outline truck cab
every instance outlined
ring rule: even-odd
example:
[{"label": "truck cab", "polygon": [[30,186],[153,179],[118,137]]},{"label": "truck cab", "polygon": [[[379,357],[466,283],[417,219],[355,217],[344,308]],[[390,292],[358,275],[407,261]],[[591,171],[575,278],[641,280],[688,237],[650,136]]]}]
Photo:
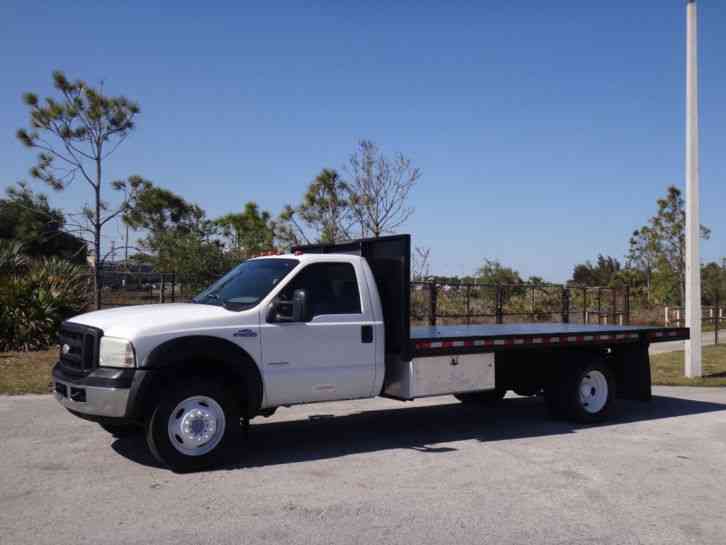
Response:
[{"label": "truck cab", "polygon": [[[164,431],[149,439],[154,453],[165,462],[178,461],[174,449],[189,459],[192,466],[207,462],[205,437],[236,435],[237,429],[222,430],[220,422],[226,404],[236,406],[230,413],[237,421],[268,413],[278,407],[304,403],[371,397],[380,394],[385,372],[383,313],[374,276],[365,258],[344,254],[312,254],[298,253],[259,257],[242,263],[187,304],[146,305],[97,311],[77,316],[63,324],[60,334],[61,354],[53,373],[56,398],[73,413],[98,422],[113,432],[120,433],[148,423],[158,401],[171,395],[178,419],[165,414]],[[194,393],[186,404],[179,396]]]}]

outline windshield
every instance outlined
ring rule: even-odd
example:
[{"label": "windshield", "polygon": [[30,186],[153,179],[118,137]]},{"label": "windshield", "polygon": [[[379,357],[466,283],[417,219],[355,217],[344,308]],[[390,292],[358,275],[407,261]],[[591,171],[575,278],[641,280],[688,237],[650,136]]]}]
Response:
[{"label": "windshield", "polygon": [[298,264],[298,260],[290,259],[260,259],[243,262],[193,299],[194,303],[218,305],[240,310],[254,307]]}]

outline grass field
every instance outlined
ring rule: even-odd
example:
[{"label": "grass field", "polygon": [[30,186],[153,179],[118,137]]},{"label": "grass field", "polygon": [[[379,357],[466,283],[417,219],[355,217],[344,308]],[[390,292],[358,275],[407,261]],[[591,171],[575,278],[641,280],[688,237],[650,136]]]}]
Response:
[{"label": "grass field", "polygon": [[18,395],[32,393],[49,393],[51,381],[51,368],[58,358],[58,348],[45,351],[25,352],[12,352],[0,353],[0,394]]},{"label": "grass field", "polygon": [[[51,368],[57,359],[58,352],[56,348],[46,351],[20,353],[16,352],[0,353],[0,394],[17,395],[31,393],[49,393],[51,380],[50,376]],[[652,375],[654,384],[666,385],[713,386],[726,386],[726,345],[704,347],[704,377],[699,379],[688,379],[683,376],[684,352],[675,352],[655,355],[651,356]]]},{"label": "grass field", "polygon": [[651,362],[652,376],[654,384],[667,385],[710,386],[726,386],[726,345],[721,344],[716,346],[707,346],[703,348],[703,378],[691,379],[683,377],[684,363],[684,355],[682,351],[659,354],[651,356]]}]

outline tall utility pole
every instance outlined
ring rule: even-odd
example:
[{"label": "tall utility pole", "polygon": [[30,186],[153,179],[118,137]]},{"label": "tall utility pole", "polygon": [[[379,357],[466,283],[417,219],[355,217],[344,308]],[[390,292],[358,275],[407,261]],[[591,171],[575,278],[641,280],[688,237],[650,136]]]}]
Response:
[{"label": "tall utility pole", "polygon": [[686,306],[685,310],[686,326],[690,328],[690,340],[685,342],[685,376],[690,377],[702,377],[702,326],[700,253],[699,182],[699,136],[698,113],[698,82],[697,9],[695,0],[686,0],[687,23],[686,116],[686,287]]}]

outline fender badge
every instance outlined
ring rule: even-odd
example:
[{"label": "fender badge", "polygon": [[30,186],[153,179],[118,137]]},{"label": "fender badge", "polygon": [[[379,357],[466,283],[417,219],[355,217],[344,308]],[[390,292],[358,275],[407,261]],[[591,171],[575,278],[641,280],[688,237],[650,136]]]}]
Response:
[{"label": "fender badge", "polygon": [[257,337],[257,333],[254,331],[250,329],[240,329],[233,334],[234,337],[246,337],[250,338]]}]

